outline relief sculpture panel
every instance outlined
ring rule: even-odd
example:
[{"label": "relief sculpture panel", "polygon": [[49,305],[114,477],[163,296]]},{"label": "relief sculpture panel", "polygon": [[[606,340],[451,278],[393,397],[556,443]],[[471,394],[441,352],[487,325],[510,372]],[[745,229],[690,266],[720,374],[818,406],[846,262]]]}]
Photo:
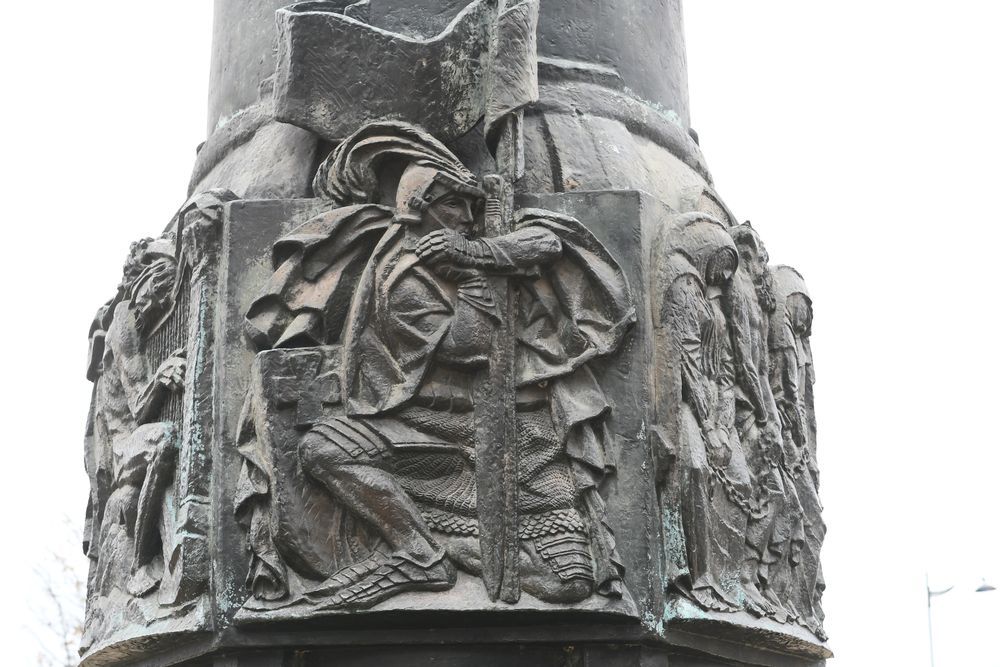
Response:
[{"label": "relief sculpture panel", "polygon": [[[422,644],[434,661],[538,649],[555,656],[548,664],[820,664],[826,657],[820,554],[826,531],[820,502],[811,336],[814,304],[798,271],[772,262],[757,227],[736,217],[715,187],[689,122],[680,2],[540,2],[536,0],[239,0],[215,0],[218,23],[211,135],[199,150],[188,199],[160,237],[133,244],[117,290],[93,320],[90,337],[93,397],[86,438],[86,464],[91,486],[84,548],[91,561],[83,664],[222,662],[235,665],[368,661]],[[434,647],[416,635],[434,629]]]},{"label": "relief sculpture panel", "polygon": [[91,562],[83,646],[84,651],[109,642],[133,639],[157,625],[172,629],[197,627],[205,622],[203,595],[207,592],[208,568],[207,550],[208,466],[198,443],[192,442],[191,431],[203,417],[195,400],[210,390],[205,363],[205,337],[198,334],[210,325],[205,311],[209,298],[215,238],[223,204],[234,197],[228,192],[206,192],[190,199],[161,238],[146,238],[131,245],[116,295],[99,309],[91,326],[88,377],[94,386],[85,442],[85,464],[91,484],[83,547]]},{"label": "relief sculpture panel", "polygon": [[541,602],[569,604],[595,596],[616,600],[624,596],[623,569],[599,486],[612,471],[608,450],[616,446],[605,425],[611,406],[590,366],[595,359],[616,354],[636,318],[631,290],[618,263],[586,227],[572,217],[541,209],[512,210],[504,179],[492,175],[480,181],[441,143],[412,125],[388,122],[364,126],[339,145],[318,172],[315,189],[338,205],[292,230],[273,245],[273,276],[245,315],[248,337],[259,350],[240,422],[238,445],[243,461],[235,505],[251,554],[245,618],[281,608],[297,615],[369,608],[407,591],[449,591],[461,572],[479,579],[488,598],[515,604],[524,592]]},{"label": "relief sculpture panel", "polygon": [[653,438],[663,525],[668,607],[683,599],[704,610],[724,613],[743,612],[784,623],[797,622],[825,640],[820,603],[823,585],[818,556],[825,531],[817,491],[812,363],[808,340],[813,309],[800,274],[787,266],[769,267],[767,251],[758,233],[748,222],[729,227],[705,212],[680,214],[665,227],[653,253],[661,264],[655,281],[657,372],[657,423]]}]

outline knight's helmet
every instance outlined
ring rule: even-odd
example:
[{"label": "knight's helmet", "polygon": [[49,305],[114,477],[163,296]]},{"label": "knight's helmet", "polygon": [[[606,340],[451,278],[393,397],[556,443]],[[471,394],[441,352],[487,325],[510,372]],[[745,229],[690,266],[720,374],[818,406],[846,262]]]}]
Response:
[{"label": "knight's helmet", "polygon": [[[342,142],[324,162],[319,169],[313,183],[314,191],[318,196],[331,199],[343,206],[366,203],[387,203],[395,206],[394,222],[418,224],[423,211],[431,204],[447,194],[456,193],[482,200],[486,197],[476,178],[447,147],[424,131],[407,123],[388,121],[365,125]],[[398,179],[391,177],[392,173],[399,173]]]}]

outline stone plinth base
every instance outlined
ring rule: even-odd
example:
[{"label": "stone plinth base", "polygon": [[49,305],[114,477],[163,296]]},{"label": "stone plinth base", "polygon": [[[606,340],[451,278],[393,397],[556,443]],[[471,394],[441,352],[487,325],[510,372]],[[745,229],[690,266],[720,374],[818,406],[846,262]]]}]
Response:
[{"label": "stone plinth base", "polygon": [[803,658],[682,631],[667,632],[670,642],[651,642],[640,637],[636,627],[539,626],[514,628],[491,626],[462,628],[358,630],[324,630],[285,632],[226,632],[217,642],[166,653],[141,663],[149,666],[218,667],[436,667],[725,667],[755,666],[774,667],[819,667],[827,664],[823,658]]}]

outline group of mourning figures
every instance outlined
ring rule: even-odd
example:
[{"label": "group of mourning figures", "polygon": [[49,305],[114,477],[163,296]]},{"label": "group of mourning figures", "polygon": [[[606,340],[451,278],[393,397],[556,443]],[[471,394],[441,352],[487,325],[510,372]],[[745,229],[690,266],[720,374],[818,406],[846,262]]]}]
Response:
[{"label": "group of mourning figures", "polygon": [[825,534],[818,494],[815,417],[812,391],[814,379],[809,339],[812,321],[812,303],[801,275],[789,266],[769,267],[765,246],[749,223],[728,227],[698,212],[680,215],[663,234],[654,302],[657,308],[658,418],[654,455],[660,457],[658,487],[662,512],[668,578],[672,586],[704,609],[726,612],[744,609],[755,615],[802,623],[823,640],[821,599],[824,588],[819,553]]},{"label": "group of mourning figures", "polygon": [[[593,361],[616,355],[634,331],[638,304],[618,262],[586,226],[572,217],[539,208],[510,211],[510,232],[487,237],[482,220],[491,203],[478,178],[445,146],[417,127],[384,121],[365,126],[339,144],[317,173],[313,191],[330,206],[275,242],[272,251],[273,274],[246,314],[247,336],[260,355],[284,355],[284,376],[251,380],[234,444],[243,461],[233,502],[250,550],[248,606],[264,609],[298,606],[329,611],[367,609],[407,591],[443,591],[455,586],[458,571],[483,577],[480,527],[485,513],[477,489],[477,447],[485,416],[497,412],[480,399],[501,329],[514,338],[511,383],[516,462],[516,532],[520,590],[545,603],[574,604],[594,596],[622,598],[627,580],[601,490],[614,469],[613,400],[602,391]],[[748,223],[728,227],[706,213],[692,212],[665,219],[651,258],[656,390],[651,441],[663,529],[665,589],[713,612],[740,612],[800,623],[822,636],[820,549],[824,534],[818,497],[810,350],[811,302],[800,274],[788,267],[770,267],[761,239]],[[176,440],[172,425],[156,421],[135,397],[147,391],[174,392],[185,366],[180,356],[151,372],[144,357],[108,343],[104,359],[105,390],[120,393],[97,401],[97,425],[117,414],[119,431],[107,434],[111,478],[94,538],[103,542],[119,531],[133,540],[131,567],[121,583],[139,597],[154,589],[140,557],[145,482]],[[147,251],[133,254],[118,301],[106,311],[108,341],[130,337],[142,347],[141,290],[128,282],[159,260]],[[313,415],[290,426],[274,416],[288,405],[266,400],[290,376],[324,395]],[[289,484],[300,512],[285,507]],[[315,352],[318,367],[294,361]],[[285,475],[278,462],[290,460],[295,472]]]}]

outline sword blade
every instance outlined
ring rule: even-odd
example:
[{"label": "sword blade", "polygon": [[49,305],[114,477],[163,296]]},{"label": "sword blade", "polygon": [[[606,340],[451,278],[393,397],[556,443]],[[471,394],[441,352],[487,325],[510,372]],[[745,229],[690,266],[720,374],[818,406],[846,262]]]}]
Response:
[{"label": "sword blade", "polygon": [[[510,288],[508,278],[492,277],[490,281],[501,319],[493,334],[489,367],[479,378],[475,399],[477,496],[483,579],[491,599],[513,603],[519,599],[520,589],[518,566],[520,546],[518,535],[516,385],[514,374],[516,295]],[[510,216],[506,214],[508,193],[503,178],[491,176],[484,180],[489,195],[486,218],[486,236],[499,236],[510,232]]]}]

